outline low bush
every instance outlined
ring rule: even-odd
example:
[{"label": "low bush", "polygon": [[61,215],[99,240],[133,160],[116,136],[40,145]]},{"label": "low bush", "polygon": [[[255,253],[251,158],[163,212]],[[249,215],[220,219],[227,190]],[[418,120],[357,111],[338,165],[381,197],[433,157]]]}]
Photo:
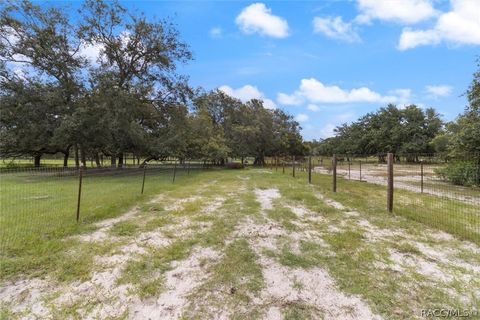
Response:
[{"label": "low bush", "polygon": [[456,185],[467,186],[471,186],[480,185],[480,169],[476,163],[472,161],[456,161],[448,163],[445,167],[434,170],[439,175],[445,180],[451,183]]},{"label": "low bush", "polygon": [[228,169],[243,169],[244,167],[245,166],[241,163],[226,163],[225,167]]}]

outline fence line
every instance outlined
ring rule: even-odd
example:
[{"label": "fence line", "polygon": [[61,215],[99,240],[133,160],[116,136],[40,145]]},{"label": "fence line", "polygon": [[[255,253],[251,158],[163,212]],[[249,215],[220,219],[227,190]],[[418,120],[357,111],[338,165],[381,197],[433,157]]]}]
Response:
[{"label": "fence line", "polygon": [[153,164],[141,167],[137,166],[125,166],[121,168],[106,167],[98,168],[47,167],[33,168],[4,168],[0,170],[0,261],[2,255],[20,249],[26,242],[41,241],[43,237],[51,233],[61,232],[63,228],[71,228],[82,222],[89,222],[101,219],[109,215],[113,208],[123,210],[144,194],[152,194],[160,190],[159,185],[173,183],[183,174],[188,175],[193,171],[208,169],[202,161],[188,161],[188,163],[176,164]]},{"label": "fence line", "polygon": [[[311,173],[314,173],[313,184],[320,181],[327,184],[326,178],[331,177],[330,190],[335,193],[350,192],[364,188],[369,190],[363,201],[373,201],[387,212],[404,216],[411,219],[456,235],[462,238],[480,243],[480,159],[479,155],[472,154],[454,158],[440,155],[401,154],[403,155],[384,154],[380,155],[336,155],[332,157],[325,156],[309,157],[293,157],[297,159],[291,163],[284,159],[282,166],[283,173],[286,167],[292,166],[292,173],[296,166],[303,167],[308,167],[307,182],[312,183]],[[313,161],[313,167],[307,166],[308,161]]]}]

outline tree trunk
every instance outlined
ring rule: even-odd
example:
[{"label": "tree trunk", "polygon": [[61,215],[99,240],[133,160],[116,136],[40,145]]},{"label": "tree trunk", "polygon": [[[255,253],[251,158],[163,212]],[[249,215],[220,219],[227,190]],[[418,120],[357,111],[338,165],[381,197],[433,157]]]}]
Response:
[{"label": "tree trunk", "polygon": [[64,152],[63,167],[68,167],[69,151],[70,148],[69,148]]},{"label": "tree trunk", "polygon": [[40,167],[41,154],[38,154],[34,156],[34,167],[38,168],[39,167]]},{"label": "tree trunk", "polygon": [[74,149],[75,163],[76,168],[79,168],[80,164],[79,166],[79,155],[78,146],[76,145],[74,145]]},{"label": "tree trunk", "polygon": [[116,156],[112,155],[111,158],[111,167],[116,167]]},{"label": "tree trunk", "polygon": [[256,165],[264,165],[265,163],[265,161],[264,156],[260,156],[256,157],[253,164]]},{"label": "tree trunk", "polygon": [[118,156],[118,168],[122,168],[123,166],[124,157],[123,153],[119,153]]},{"label": "tree trunk", "polygon": [[94,158],[95,158],[95,162],[97,167],[101,167],[102,166],[101,163],[100,158],[98,153],[95,153]]},{"label": "tree trunk", "polygon": [[86,155],[85,150],[81,145],[80,147],[80,152],[81,166],[84,167],[86,166]]}]

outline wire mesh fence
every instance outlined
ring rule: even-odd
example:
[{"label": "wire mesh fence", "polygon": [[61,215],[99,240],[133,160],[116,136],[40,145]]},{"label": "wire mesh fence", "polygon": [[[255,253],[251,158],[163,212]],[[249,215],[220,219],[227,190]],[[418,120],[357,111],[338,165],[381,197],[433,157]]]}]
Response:
[{"label": "wire mesh fence", "polygon": [[[435,154],[402,154],[393,156],[392,170],[392,212],[469,240],[480,243],[480,155],[470,154],[453,157]],[[388,188],[388,173],[387,154],[380,155],[336,155],[334,164],[333,157],[329,156],[303,157],[304,156],[268,158],[267,162],[278,171],[279,163],[282,170],[294,176],[312,180],[316,183],[328,181],[330,189],[338,193],[356,193],[364,195],[364,202],[378,202],[387,212]],[[311,162],[311,174],[308,169]],[[301,174],[303,171],[310,174]]]},{"label": "wire mesh fence", "polygon": [[132,165],[119,168],[88,168],[84,169],[56,167],[26,168],[4,168],[0,170],[0,261],[3,254],[10,255],[34,242],[43,241],[51,237],[60,237],[64,234],[70,234],[72,230],[87,222],[97,221],[109,217],[133,204],[142,197],[158,193],[172,183],[207,167],[202,161],[186,161],[181,163],[177,162],[149,165],[142,167]]}]

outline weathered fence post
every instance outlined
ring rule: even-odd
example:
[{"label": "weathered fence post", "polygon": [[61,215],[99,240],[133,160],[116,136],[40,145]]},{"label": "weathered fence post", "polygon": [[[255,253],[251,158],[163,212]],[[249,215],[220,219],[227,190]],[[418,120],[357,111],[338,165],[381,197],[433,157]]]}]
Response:
[{"label": "weathered fence post", "polygon": [[80,215],[80,210],[81,196],[82,186],[83,172],[85,164],[83,163],[82,163],[79,168],[79,183],[78,194],[77,203],[76,220],[78,223]]},{"label": "weathered fence post", "polygon": [[295,177],[295,156],[292,156],[292,176]]},{"label": "weathered fence post", "polygon": [[175,182],[176,174],[177,160],[175,160],[174,165],[173,172],[173,176],[172,183],[173,183]]},{"label": "weathered fence post", "polygon": [[333,188],[332,187],[333,192],[336,192],[337,186],[337,159],[336,154],[333,154],[332,164],[332,168]]},{"label": "weathered fence post", "polygon": [[420,162],[421,180],[421,193],[423,193],[424,189],[424,174],[423,161]]},{"label": "weathered fence post", "polygon": [[393,178],[394,180],[393,167],[393,153],[388,153],[387,156],[388,179],[387,190],[387,209],[390,214],[393,210],[393,199],[394,187],[394,183]]},{"label": "weathered fence post", "polygon": [[282,173],[285,174],[285,164],[286,158],[284,155],[282,163]]},{"label": "weathered fence post", "polygon": [[308,163],[308,181],[310,185],[312,180],[311,178],[313,177],[311,177],[312,165],[312,161],[311,156],[309,156]]},{"label": "weathered fence post", "polygon": [[146,175],[146,171],[147,163],[145,163],[143,169],[144,169],[143,172],[143,178],[142,183],[141,194],[145,193],[144,192],[144,188]]}]

